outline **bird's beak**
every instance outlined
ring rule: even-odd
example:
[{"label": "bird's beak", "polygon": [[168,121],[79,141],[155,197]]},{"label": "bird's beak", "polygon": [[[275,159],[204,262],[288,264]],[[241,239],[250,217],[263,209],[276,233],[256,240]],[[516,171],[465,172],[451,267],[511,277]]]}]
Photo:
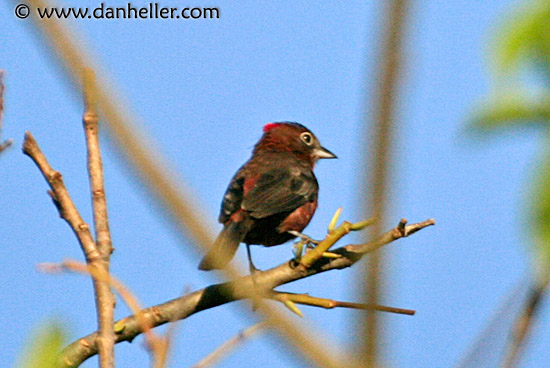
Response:
[{"label": "bird's beak", "polygon": [[316,149],[315,149],[314,153],[316,157],[320,159],[324,158],[326,159],[337,158],[337,156],[327,149],[323,147],[321,147]]}]

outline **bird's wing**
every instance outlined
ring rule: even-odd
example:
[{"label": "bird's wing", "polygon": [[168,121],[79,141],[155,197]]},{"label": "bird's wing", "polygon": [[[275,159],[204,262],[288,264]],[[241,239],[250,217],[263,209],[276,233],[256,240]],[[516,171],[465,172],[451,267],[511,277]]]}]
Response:
[{"label": "bird's wing", "polygon": [[[243,199],[241,204],[241,208],[250,213],[251,217],[258,218],[264,218],[277,213],[292,211],[306,203],[317,199],[318,187],[317,181],[311,170],[301,170],[295,167],[288,168],[274,168],[263,173],[259,177],[250,179],[254,181],[250,189],[245,191]],[[246,181],[243,186],[248,189]]]},{"label": "bird's wing", "polygon": [[243,198],[243,187],[245,180],[243,169],[242,167],[235,175],[232,179],[224,195],[218,220],[220,223],[224,223],[228,221],[231,215],[240,209]]}]

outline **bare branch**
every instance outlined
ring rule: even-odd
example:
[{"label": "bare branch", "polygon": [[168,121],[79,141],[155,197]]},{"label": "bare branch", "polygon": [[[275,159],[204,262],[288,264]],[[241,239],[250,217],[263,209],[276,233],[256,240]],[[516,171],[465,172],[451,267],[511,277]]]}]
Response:
[{"label": "bare branch", "polygon": [[[411,234],[421,229],[434,224],[434,220],[428,220],[423,222],[406,226],[403,221],[397,226],[371,242],[357,245],[348,245],[331,251],[343,257],[337,258],[321,258],[308,269],[293,259],[269,270],[255,273],[253,281],[251,276],[242,277],[233,281],[209,286],[181,297],[156,306],[145,309],[142,313],[146,316],[154,327],[173,321],[183,319],[201,311],[238,300],[250,297],[263,291],[266,293],[278,286],[328,271],[350,267],[359,260],[365,254],[373,251],[384,245]],[[65,348],[62,353],[63,367],[77,366],[90,357],[97,354],[97,348],[92,344],[97,335],[97,331],[78,340]],[[116,342],[131,341],[142,332],[141,328],[135,316],[128,316],[119,321],[115,325],[124,327],[117,333]]]},{"label": "bare branch", "polygon": [[[300,263],[302,266],[307,268],[319,260],[328,249],[344,236],[353,231],[360,230],[376,221],[375,217],[355,224],[346,221],[335,229],[329,232],[325,239],[318,244],[313,250],[307,253],[300,259]],[[331,225],[334,219],[334,217],[331,221]]]},{"label": "bare branch", "polygon": [[[1,133],[2,122],[2,118],[4,103],[3,98],[4,92],[4,88],[5,90],[3,79],[4,75],[4,71],[0,69],[0,131]],[[12,144],[12,139],[1,142],[0,143],[0,153],[7,148]]]},{"label": "bare branch", "polygon": [[104,271],[74,260],[67,259],[60,263],[42,263],[37,265],[38,270],[42,272],[51,273],[70,272],[79,273],[92,276],[97,279],[108,284],[115,289],[129,309],[133,312],[147,340],[153,340],[154,338],[151,334],[152,332],[150,324],[140,311],[143,310],[137,298],[122,282],[112,275],[104,273]]},{"label": "bare branch", "polygon": [[338,301],[325,298],[313,297],[308,294],[301,294],[281,292],[274,292],[272,299],[284,302],[284,301],[289,300],[295,303],[327,309],[339,308],[346,308],[368,310],[387,312],[397,314],[414,315],[416,311],[407,309],[378,305],[371,305],[358,303]]},{"label": "bare branch", "polygon": [[73,202],[64,184],[61,173],[53,169],[48,162],[31,133],[26,131],[23,146],[23,152],[32,159],[37,166],[49,185],[51,189],[49,193],[53,200],[60,215],[69,225],[75,234],[84,253],[87,263],[89,263],[100,258],[100,254],[97,249],[89,228],[88,224],[85,223]]},{"label": "bare branch", "polygon": [[[95,88],[95,76],[93,70],[86,68],[83,72],[83,84],[84,106],[83,123],[87,148],[87,159],[95,233],[96,245],[102,256],[97,262],[96,266],[102,270],[105,274],[109,274],[109,265],[112,248],[108,220],[106,200],[104,187],[103,168],[99,144],[98,132],[99,128],[97,106],[97,98]],[[99,347],[101,368],[114,368],[114,347],[115,335],[113,329],[115,298],[108,284],[100,280],[97,285],[96,296],[97,315],[100,335],[97,341]]]},{"label": "bare branch", "polygon": [[266,329],[267,325],[265,322],[261,322],[247,328],[247,329],[241,331],[236,335],[221,345],[216,349],[197,363],[191,368],[205,368],[214,364],[218,361],[225,355],[229,354],[229,350],[234,349],[237,345],[242,343],[256,334],[262,330]]},{"label": "bare branch", "polygon": [[94,221],[97,246],[102,255],[108,258],[112,251],[111,240],[109,229],[105,190],[104,183],[103,165],[99,145],[99,121],[97,109],[97,98],[95,88],[95,77],[94,72],[90,69],[85,69],[83,73],[83,85],[85,109],[83,120],[87,146],[88,164],[88,168],[94,214]]},{"label": "bare branch", "polygon": [[543,277],[545,278],[538,283],[536,282],[532,285],[528,286],[529,290],[528,297],[520,313],[514,323],[513,330],[511,334],[511,340],[509,345],[506,350],[502,366],[504,368],[512,368],[518,366],[520,358],[529,335],[540,310],[541,304],[547,294],[548,287],[550,280],[548,273]]},{"label": "bare branch", "polygon": [[[67,271],[89,275],[95,279],[104,283],[115,289],[129,309],[135,314],[136,320],[143,332],[147,345],[155,357],[164,353],[160,350],[161,346],[162,338],[158,336],[152,331],[150,323],[142,312],[142,308],[136,296],[118,279],[103,269],[87,265],[74,260],[67,259],[62,262],[57,264],[53,263],[43,263],[36,266],[40,271],[50,273],[58,273]],[[115,326],[114,331],[125,327],[123,326]]]},{"label": "bare branch", "polygon": [[[395,121],[396,103],[398,92],[400,71],[403,61],[402,53],[409,0],[391,0],[386,2],[386,14],[382,24],[381,41],[381,49],[375,78],[377,87],[374,92],[375,102],[368,101],[367,105],[374,106],[374,113],[371,109],[365,108],[369,115],[365,119],[365,128],[370,121],[371,137],[365,151],[365,158],[370,159],[370,168],[365,170],[364,185],[362,193],[366,193],[365,212],[380,218],[379,223],[374,225],[371,235],[378,238],[386,227],[388,196],[390,190],[390,172],[395,143],[395,135],[397,131]],[[377,313],[367,312],[365,318],[358,325],[362,329],[356,333],[364,338],[359,349],[366,367],[379,367],[379,345],[383,338],[383,331],[380,327]],[[375,253],[369,260],[368,266],[363,273],[364,292],[364,299],[367,304],[378,304],[380,298],[382,281],[384,276],[383,253]]]},{"label": "bare branch", "polygon": [[[52,168],[30,132],[26,132],[23,147],[23,152],[30,157],[37,166],[52,189],[48,192],[61,216],[69,225],[75,234],[83,251],[88,265],[108,275],[108,265],[97,248],[88,225],[84,221],[71,198],[63,182],[61,173]],[[91,343],[98,346],[102,354],[100,361],[102,367],[108,368],[114,366],[113,351],[114,344],[113,315],[114,300],[109,285],[100,279],[92,277],[97,308],[99,329],[104,333]]]},{"label": "bare branch", "polygon": [[396,227],[392,230],[387,232],[381,236],[374,240],[363,244],[354,246],[356,247],[355,251],[359,253],[367,253],[372,252],[380,247],[400,238],[407,237],[412,234],[428,226],[435,225],[435,220],[431,219],[418,223],[410,225],[406,225],[408,220],[402,219]]}]

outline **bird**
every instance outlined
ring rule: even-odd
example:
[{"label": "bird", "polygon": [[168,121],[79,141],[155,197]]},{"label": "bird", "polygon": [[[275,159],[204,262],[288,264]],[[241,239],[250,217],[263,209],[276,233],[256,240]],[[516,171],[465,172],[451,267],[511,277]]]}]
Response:
[{"label": "bird", "polygon": [[282,244],[298,236],[309,238],[301,233],[309,223],[317,208],[319,185],[313,171],[317,160],[337,158],[335,154],[323,147],[318,139],[310,130],[298,122],[270,122],[263,127],[263,135],[255,145],[250,159],[238,170],[231,180],[222,200],[218,221],[223,224],[223,228],[197,268],[202,270],[222,269],[232,260],[240,243],[246,243],[249,266],[251,273],[256,271],[250,252],[250,245],[262,245],[268,247]]}]

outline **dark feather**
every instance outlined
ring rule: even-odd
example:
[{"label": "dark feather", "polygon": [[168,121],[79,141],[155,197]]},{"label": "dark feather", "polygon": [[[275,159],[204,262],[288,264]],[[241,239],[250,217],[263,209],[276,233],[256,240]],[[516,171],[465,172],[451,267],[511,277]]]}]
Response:
[{"label": "dark feather", "polygon": [[292,167],[278,168],[268,171],[260,176],[257,180],[254,186],[244,197],[241,206],[245,211],[249,212],[251,217],[261,219],[279,213],[292,211],[308,202],[317,200],[318,184],[311,170],[300,170],[295,166]]},{"label": "dark feather", "polygon": [[243,239],[247,231],[245,222],[231,222],[225,226],[218,236],[213,244],[201,261],[198,268],[202,270],[222,269],[232,259],[239,245]]},{"label": "dark feather", "polygon": [[232,214],[236,212],[241,208],[241,204],[243,197],[243,187],[244,181],[243,168],[241,168],[235,175],[231,181],[224,195],[219,216],[218,221],[221,223],[226,223],[229,219]]}]

